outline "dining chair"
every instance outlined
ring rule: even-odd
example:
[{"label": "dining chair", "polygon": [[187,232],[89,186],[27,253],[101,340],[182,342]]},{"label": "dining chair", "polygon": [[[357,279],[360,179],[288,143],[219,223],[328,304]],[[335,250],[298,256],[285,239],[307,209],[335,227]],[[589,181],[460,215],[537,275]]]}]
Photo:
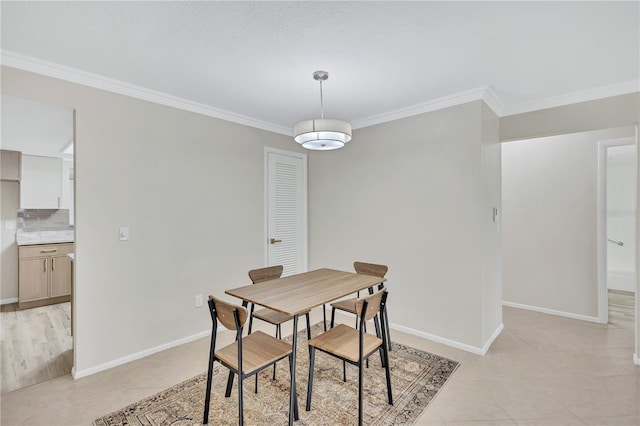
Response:
[{"label": "dining chair", "polygon": [[[282,339],[282,334],[281,325],[286,322],[294,318],[290,315],[266,308],[255,310],[255,305],[251,302],[248,334],[252,334],[252,327],[254,318],[267,322],[276,326],[275,338]],[[248,274],[253,284],[280,278],[283,271],[283,265],[277,265],[248,271]],[[307,334],[308,341],[311,338],[311,332],[309,312],[306,312]],[[276,380],[276,367],[274,363],[273,379]],[[255,388],[257,393],[257,375]]]},{"label": "dining chair", "polygon": [[[208,424],[212,381],[213,367],[215,360],[229,369],[225,397],[230,397],[235,374],[238,375],[238,412],[239,424],[243,426],[243,380],[249,377],[285,358],[289,359],[290,373],[292,362],[292,345],[260,331],[255,332],[243,338],[243,327],[248,317],[247,309],[242,306],[233,305],[209,295],[208,303],[212,321],[212,331],[206,388],[203,424]],[[225,328],[236,331],[236,342],[216,350],[217,325],[219,321]],[[294,406],[294,419],[298,419],[297,399]]]},{"label": "dining chair", "polygon": [[383,326],[386,321],[385,309],[387,296],[387,290],[383,290],[370,295],[356,299],[355,309],[359,322],[358,330],[343,323],[315,337],[308,342],[310,359],[306,406],[306,410],[310,411],[312,397],[315,351],[319,350],[358,367],[358,424],[363,425],[363,364],[366,359],[381,348],[384,358],[384,366],[386,377],[388,404],[393,406],[388,350],[385,327],[382,327],[382,338],[366,332],[364,325],[366,321],[371,319],[379,313]]},{"label": "dining chair", "polygon": [[[354,264],[355,273],[369,275],[381,278],[384,278],[388,270],[387,265],[381,265],[356,261]],[[356,315],[355,304],[356,300],[361,295],[359,291],[356,298],[352,298],[332,303],[331,321],[330,325],[333,329],[335,320],[335,314],[336,310],[347,312]],[[390,352],[392,347],[388,325],[388,316],[387,316],[386,329],[387,343]],[[377,316],[374,319],[374,324],[376,328],[376,334],[379,338],[381,336]],[[378,290],[382,290],[384,287],[384,283],[380,283],[378,286]],[[374,291],[373,287],[368,288],[369,294],[373,294]],[[358,325],[358,320],[356,317],[356,329]],[[385,309],[385,316],[387,313]]]}]

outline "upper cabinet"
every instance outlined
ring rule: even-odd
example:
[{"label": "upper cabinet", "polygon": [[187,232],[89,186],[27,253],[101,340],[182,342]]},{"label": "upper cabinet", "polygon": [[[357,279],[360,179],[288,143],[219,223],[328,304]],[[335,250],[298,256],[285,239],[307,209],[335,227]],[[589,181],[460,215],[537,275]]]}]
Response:
[{"label": "upper cabinet", "polygon": [[17,181],[21,180],[21,152],[17,151],[4,150],[0,150],[0,180]]},{"label": "upper cabinet", "polygon": [[63,184],[63,162],[60,158],[26,155],[22,155],[22,176],[20,188],[20,207],[24,209],[56,209],[63,208],[62,192]]}]

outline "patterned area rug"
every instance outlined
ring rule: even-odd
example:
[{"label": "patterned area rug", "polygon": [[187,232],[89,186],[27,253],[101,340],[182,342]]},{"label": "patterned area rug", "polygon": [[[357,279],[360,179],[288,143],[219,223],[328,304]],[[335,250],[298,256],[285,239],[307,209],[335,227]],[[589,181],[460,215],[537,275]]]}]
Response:
[{"label": "patterned area rug", "polygon": [[[363,399],[364,425],[384,425],[413,424],[422,413],[458,366],[457,362],[420,350],[394,343],[390,358],[394,404],[388,406],[385,373],[377,354],[371,355],[369,368],[365,368]],[[300,420],[294,423],[300,425],[345,425],[357,423],[358,391],[358,371],[356,366],[347,365],[347,383],[342,381],[342,361],[316,351],[312,411],[305,411],[309,360],[305,332],[300,332],[298,340],[297,371],[297,384]],[[93,425],[196,425],[202,423],[206,381],[206,372],[150,397],[96,420]],[[246,425],[273,425],[284,424],[288,421],[289,383],[288,361],[284,360],[277,364],[276,381],[272,380],[273,368],[266,369],[259,374],[259,392],[254,394],[254,377],[244,380],[244,417]],[[228,370],[216,362],[213,376],[211,406],[209,420],[210,425],[236,425],[238,420],[237,395],[237,376],[230,399],[224,397]],[[316,337],[321,331],[321,323],[312,327],[312,335]]]}]

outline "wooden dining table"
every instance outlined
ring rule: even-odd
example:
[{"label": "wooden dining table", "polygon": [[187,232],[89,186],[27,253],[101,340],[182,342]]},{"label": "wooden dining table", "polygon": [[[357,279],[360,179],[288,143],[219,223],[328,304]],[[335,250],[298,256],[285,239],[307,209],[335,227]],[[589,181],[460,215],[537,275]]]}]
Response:
[{"label": "wooden dining table", "polygon": [[293,425],[293,417],[297,420],[296,367],[297,333],[298,317],[314,308],[377,285],[386,281],[386,278],[323,268],[311,271],[262,282],[228,290],[225,293],[243,300],[245,304],[249,302],[287,314],[293,317],[292,354],[289,425]]}]

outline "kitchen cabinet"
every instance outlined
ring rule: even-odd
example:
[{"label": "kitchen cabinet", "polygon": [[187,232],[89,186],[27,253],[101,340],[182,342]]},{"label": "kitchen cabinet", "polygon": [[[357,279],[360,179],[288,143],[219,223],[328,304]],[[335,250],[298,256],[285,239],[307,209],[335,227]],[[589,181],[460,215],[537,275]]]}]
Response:
[{"label": "kitchen cabinet", "polygon": [[0,180],[16,181],[20,181],[21,177],[21,152],[17,151],[4,150],[0,150]]},{"label": "kitchen cabinet", "polygon": [[20,190],[20,207],[24,209],[56,209],[61,208],[62,196],[63,174],[62,158],[27,155],[22,155],[22,172]]},{"label": "kitchen cabinet", "polygon": [[72,265],[71,260],[66,254],[74,252],[74,243],[63,243],[61,244],[19,246],[19,267],[18,271],[19,291],[18,309],[22,309],[69,301],[71,293],[72,279]]}]

